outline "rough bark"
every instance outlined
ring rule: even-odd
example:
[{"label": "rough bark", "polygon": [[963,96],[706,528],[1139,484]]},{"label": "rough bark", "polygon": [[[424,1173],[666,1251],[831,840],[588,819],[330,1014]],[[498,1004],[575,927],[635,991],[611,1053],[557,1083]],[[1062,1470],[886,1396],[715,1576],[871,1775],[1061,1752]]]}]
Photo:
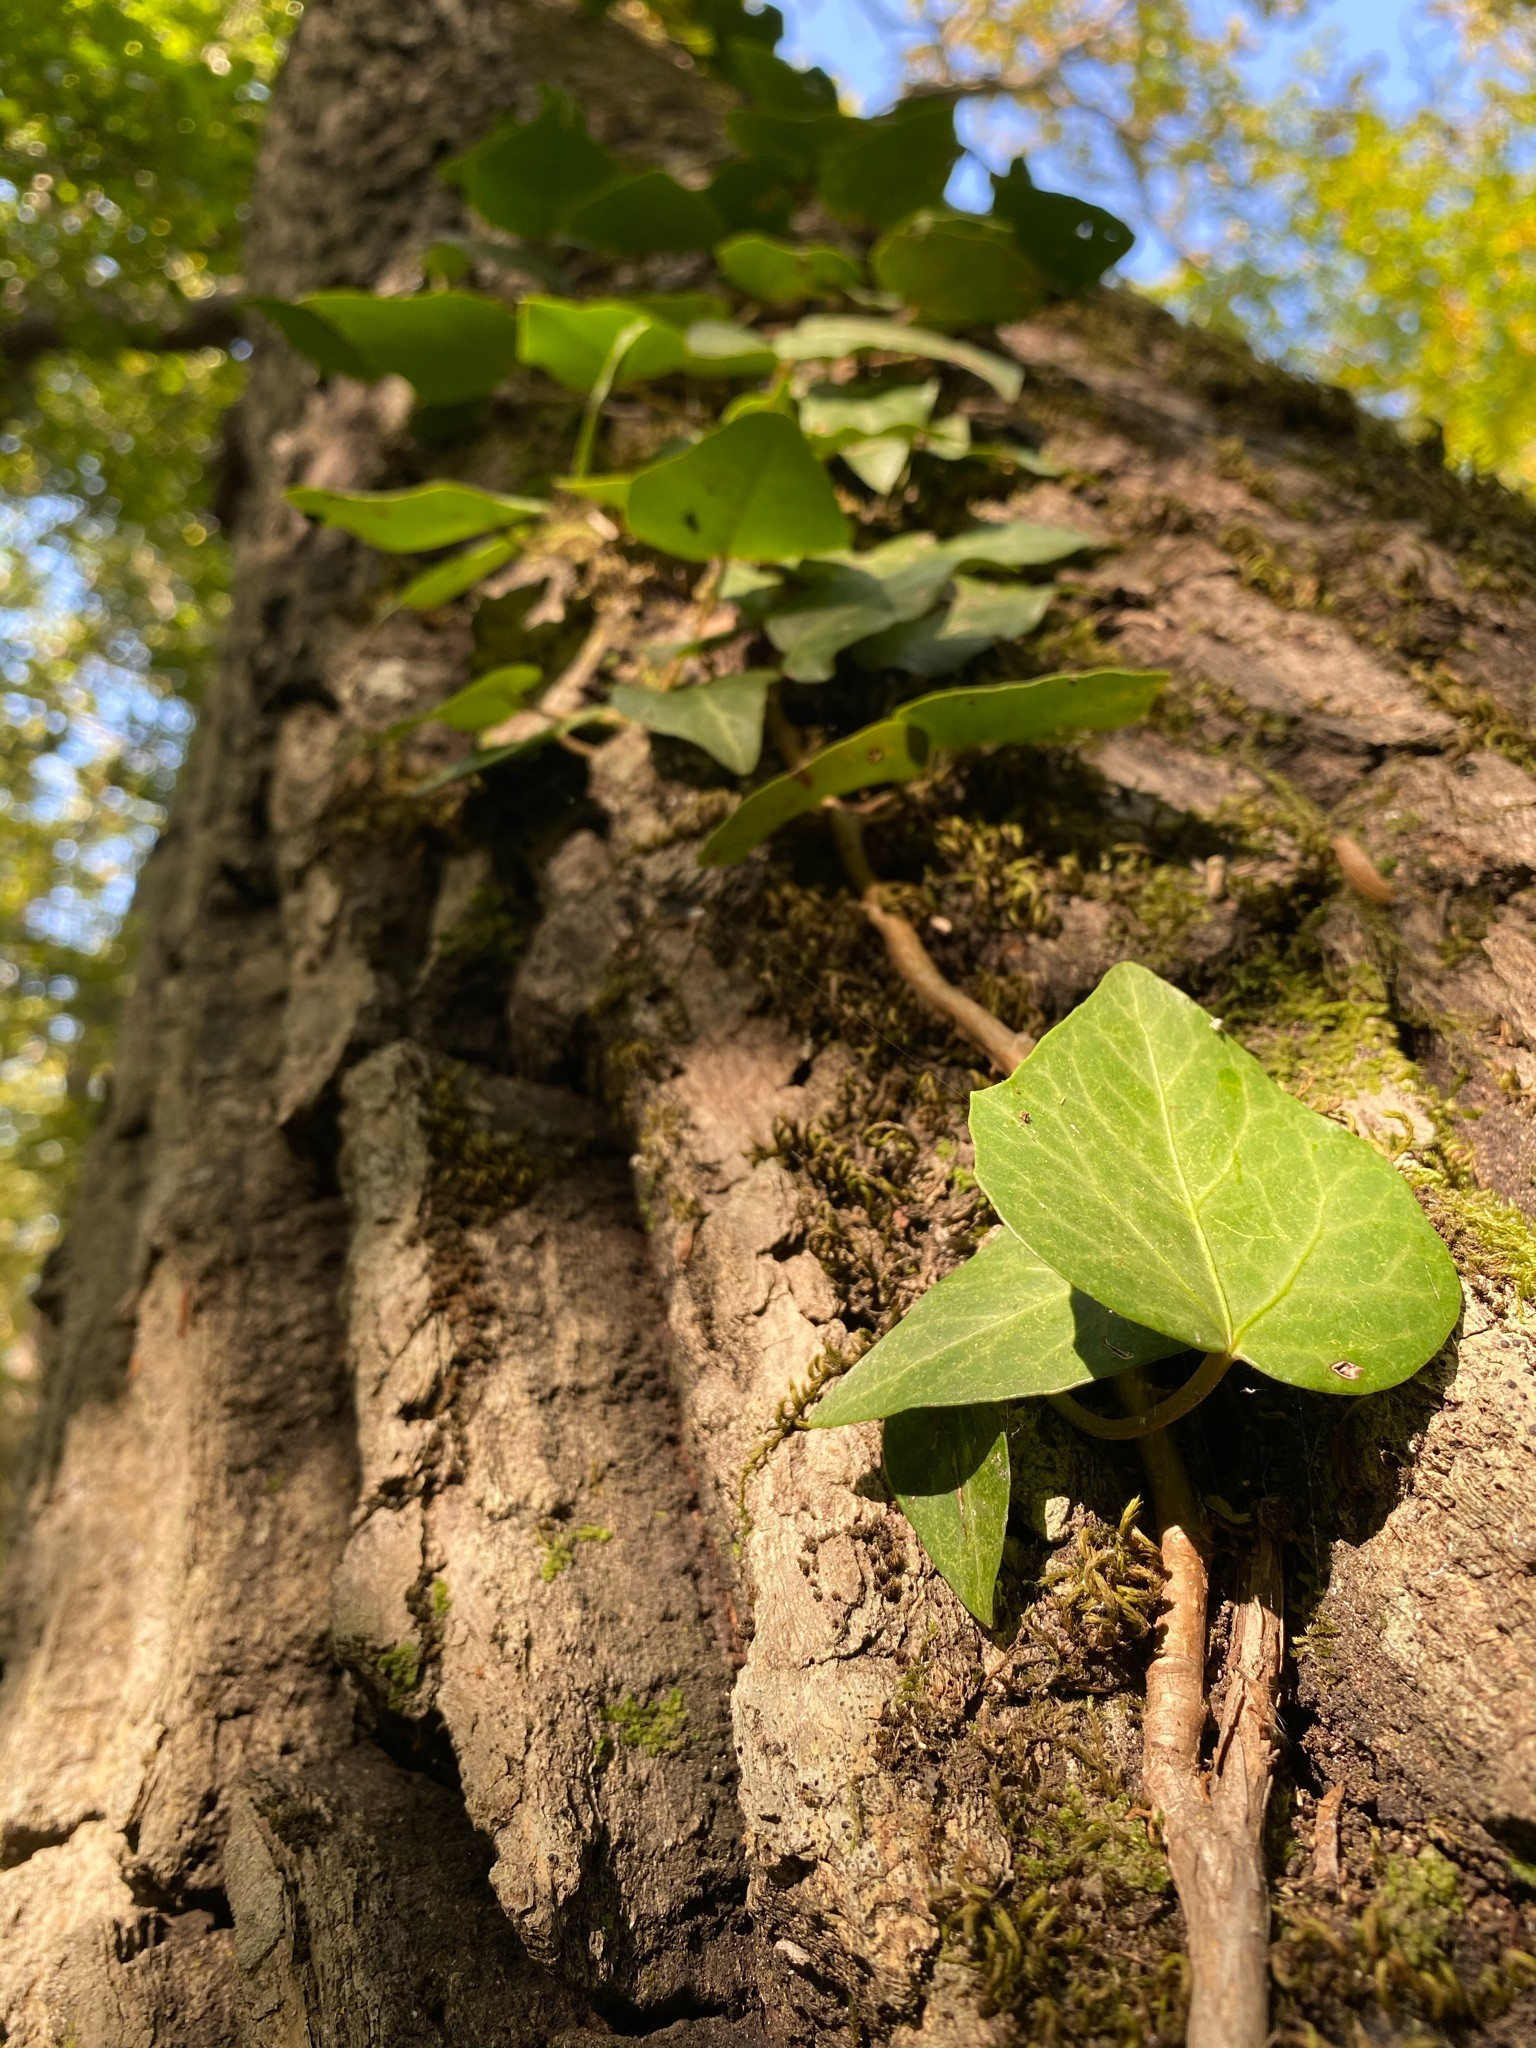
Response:
[{"label": "rough bark", "polygon": [[[316,382],[268,343],[236,426],[246,468],[230,656],[141,896],[144,962],[71,1236],[48,1278],[46,1411],[5,1581],[0,2023],[24,2048],[309,2043],[902,2042],[1177,2038],[1179,1930],[1136,1818],[1140,1650],[1077,1570],[1136,1484],[1129,1454],[1088,1446],[1050,1414],[1018,1424],[1014,1634],[986,1642],[932,1573],[881,1482],[875,1431],[796,1432],[795,1392],[964,1253],[979,1223],[962,1140],[972,1056],[908,1003],[814,831],[725,878],[695,864],[722,795],[636,732],[466,802],[416,805],[372,737],[464,680],[468,609],[374,624],[375,563],[282,506],[284,485],[404,482],[431,461],[512,488],[549,472],[576,420],[518,390],[446,455],[412,442],[393,391]],[[1256,1036],[1363,1131],[1443,1162],[1457,1133],[1487,1187],[1528,1210],[1536,1149],[1536,788],[1527,744],[1536,674],[1536,530],[1527,511],[1396,445],[1338,401],[1114,295],[1007,337],[1032,372],[1020,414],[1067,473],[1013,502],[1113,540],[1040,661],[1110,652],[1170,668],[1172,712],[1152,730],[964,767],[869,836],[939,965],[1018,1030],[1052,1022],[1128,951],[1206,991],[1269,990]],[[1271,1845],[1281,1909],[1328,1929],[1281,1944],[1282,2021],[1519,2043],[1536,2025],[1507,1951],[1533,1940],[1507,1858],[1536,1861],[1536,1339],[1507,1271],[1520,1243],[1470,1187],[1428,1177],[1425,1196],[1461,1255],[1469,1302],[1459,1339],[1415,1389],[1354,1412],[1269,1394],[1236,1373],[1182,1431],[1198,1481],[1242,1522],[1266,1493],[1288,1497],[1298,1650],[1285,1711],[1291,1840]],[[621,28],[525,1],[315,0],[273,111],[251,266],[264,292],[394,280],[456,215],[433,164],[550,82],[577,90],[608,142],[688,157],[713,134],[709,89]],[[1463,1904],[1441,1946],[1468,1994],[1435,2012],[1382,1872],[1433,1843],[1458,1871]],[[1392,873],[1390,907],[1351,894],[1327,847],[1344,830]],[[1086,1813],[1090,1834],[1052,1867],[1050,1913],[1030,1889],[1047,1845]],[[1359,1072],[1326,1066],[1352,1019]]]}]

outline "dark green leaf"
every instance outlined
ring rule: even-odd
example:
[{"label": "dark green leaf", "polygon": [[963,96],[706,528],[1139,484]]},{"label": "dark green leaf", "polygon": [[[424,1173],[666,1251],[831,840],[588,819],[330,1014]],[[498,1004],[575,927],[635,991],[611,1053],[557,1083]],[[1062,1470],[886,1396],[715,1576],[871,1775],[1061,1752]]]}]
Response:
[{"label": "dark green leaf", "polygon": [[1164,672],[1104,670],[937,692],[902,705],[899,715],[922,727],[933,745],[955,750],[978,745],[1034,743],[1073,730],[1111,730],[1142,718],[1167,680]]},{"label": "dark green leaf", "polygon": [[726,302],[717,295],[705,292],[679,291],[669,293],[635,294],[626,302],[653,319],[683,330],[699,322],[727,321],[730,310]]},{"label": "dark green leaf", "polygon": [[890,1332],[829,1389],[807,1418],[811,1427],[833,1427],[884,1418],[910,1409],[1011,1401],[1063,1392],[1175,1354],[1185,1346],[1121,1319],[1072,1287],[1005,1228],[994,1235],[970,1260],[929,1289]]},{"label": "dark green leaf", "polygon": [[517,321],[511,310],[492,300],[459,291],[444,291],[406,298],[381,297],[362,292],[336,291],[314,294],[300,302],[301,307],[336,331],[356,352],[370,378],[395,373],[410,381],[425,405],[451,405],[488,394],[504,379],[516,360]]},{"label": "dark green leaf", "polygon": [[294,487],[285,494],[289,502],[308,515],[388,552],[424,552],[524,523],[549,511],[548,501],[488,492],[473,486],[449,482],[434,482],[398,491],[372,492],[327,490],[315,487]]},{"label": "dark green leaf", "polygon": [[262,311],[293,346],[326,375],[344,375],[367,381],[376,374],[363,354],[343,333],[305,305],[268,297],[252,297],[247,303]]},{"label": "dark green leaf", "polygon": [[818,192],[829,210],[837,217],[884,230],[922,208],[938,206],[961,147],[954,133],[953,102],[946,95],[909,99],[876,120],[847,123],[844,131],[828,141],[818,165]]},{"label": "dark green leaf", "polygon": [[871,725],[807,758],[798,768],[756,789],[706,840],[699,855],[701,865],[727,865],[738,861],[785,823],[817,807],[825,797],[847,794],[883,783],[909,780],[921,773],[929,753],[926,738],[917,728],[896,719]]},{"label": "dark green leaf", "polygon": [[740,108],[729,113],[725,122],[728,134],[745,157],[785,163],[801,180],[812,177],[821,158],[851,124],[849,118],[834,110],[806,113],[778,113],[755,108]]},{"label": "dark green leaf", "polygon": [[721,168],[706,190],[709,202],[728,230],[739,231],[754,230],[772,234],[782,233],[789,225],[795,198],[795,173],[792,165],[774,157],[733,160]]},{"label": "dark green leaf", "polygon": [[756,767],[761,753],[764,711],[769,684],[775,679],[777,671],[757,669],[683,688],[659,692],[632,685],[615,686],[609,699],[616,710],[653,731],[691,741],[735,773],[748,774]]},{"label": "dark green leaf", "polygon": [[1058,292],[1069,295],[1093,286],[1110,266],[1128,254],[1135,240],[1129,228],[1107,211],[1071,196],[1044,192],[1034,186],[1022,159],[1015,161],[1004,178],[993,175],[994,215],[1012,229],[1020,250]]},{"label": "dark green leaf", "polygon": [[513,664],[494,669],[476,679],[434,709],[428,716],[457,730],[472,733],[479,732],[499,724],[522,708],[542,684],[543,676],[539,667],[526,664]]},{"label": "dark green leaf", "polygon": [[616,254],[637,255],[711,248],[722,236],[726,225],[704,194],[690,190],[664,171],[653,169],[624,178],[573,208],[562,224],[564,234],[580,245]]},{"label": "dark green leaf", "polygon": [[1434,1355],[1457,1322],[1462,1296],[1452,1260],[1395,1168],[1363,1141],[1287,1095],[1199,1006],[1144,968],[1125,962],[1000,1085],[971,1098],[978,1178],[1006,1223],[1070,1281],[1120,1312],[1208,1352],[1235,1352],[1272,1377],[1315,1391],[1354,1395],[1378,1391],[1408,1377]]},{"label": "dark green leaf", "polygon": [[764,234],[745,233],[728,238],[717,247],[714,258],[723,276],[745,295],[769,304],[789,303],[848,290],[863,281],[859,265],[850,257],[829,245],[795,243]]},{"label": "dark green leaf", "polygon": [[510,560],[518,551],[518,542],[494,536],[460,554],[433,565],[416,576],[400,591],[397,601],[400,607],[425,610],[450,602]]},{"label": "dark green leaf", "polygon": [[631,485],[627,510],[629,528],[641,541],[687,560],[707,560],[721,556],[780,562],[843,545],[849,530],[826,475],[797,426],[779,413],[764,411],[738,418],[684,451],[640,470]]},{"label": "dark green leaf", "polygon": [[966,1609],[987,1628],[994,1624],[996,1582],[1002,1559],[1010,1500],[1011,1480],[1005,1407],[990,1405],[909,1410],[888,1420],[884,1427],[884,1463],[888,1482],[930,1559]]},{"label": "dark green leaf", "polygon": [[820,68],[800,69],[787,63],[762,44],[734,39],[728,48],[732,79],[755,105],[767,111],[786,114],[804,114],[837,110],[838,97],[835,82]]},{"label": "dark green leaf", "polygon": [[1047,296],[1040,273],[1020,253],[1008,227],[994,220],[939,211],[926,211],[904,221],[877,244],[871,256],[871,271],[879,284],[896,295],[922,319],[944,328],[1002,324],[1037,311]]},{"label": "dark green leaf", "polygon": [[1056,593],[1052,585],[1001,585],[958,575],[954,580],[954,595],[943,611],[893,628],[856,646],[856,659],[865,669],[892,668],[922,677],[950,674],[999,641],[1015,640],[1037,629]]},{"label": "dark green leaf", "polygon": [[546,91],[541,112],[529,123],[504,125],[487,140],[444,166],[443,177],[461,187],[470,205],[490,223],[518,236],[539,239],[553,235],[578,204],[622,176],[622,166],[604,149],[589,138],[580,112],[566,95]]},{"label": "dark green leaf", "polygon": [[893,320],[867,315],[812,315],[772,339],[772,346],[782,361],[834,360],[870,349],[950,362],[977,375],[1009,403],[1016,401],[1022,388],[1022,372],[1016,364],[964,342]]}]

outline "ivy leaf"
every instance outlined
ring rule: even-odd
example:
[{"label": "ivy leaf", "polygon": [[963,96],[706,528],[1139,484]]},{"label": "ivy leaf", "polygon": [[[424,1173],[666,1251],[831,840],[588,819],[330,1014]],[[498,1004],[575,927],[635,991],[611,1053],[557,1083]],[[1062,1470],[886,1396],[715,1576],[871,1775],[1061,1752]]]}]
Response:
[{"label": "ivy leaf", "polygon": [[721,237],[727,226],[706,195],[689,189],[663,170],[651,169],[620,179],[576,206],[562,224],[564,234],[577,244],[613,254],[640,255],[711,248]]},{"label": "ivy leaf", "polygon": [[1077,1291],[1006,1228],[993,1235],[970,1260],[929,1289],[894,1328],[829,1389],[807,1418],[810,1427],[834,1427],[888,1417],[912,1409],[1013,1401],[1064,1392],[1173,1355],[1185,1346],[1124,1320]]},{"label": "ivy leaf", "polygon": [[685,688],[661,691],[620,684],[609,695],[614,708],[650,730],[688,740],[738,775],[751,773],[760,758],[767,691],[778,672],[754,669]]},{"label": "ivy leaf", "polygon": [[622,515],[627,509],[629,490],[633,480],[633,473],[611,473],[597,476],[563,477],[555,480],[556,487],[570,494],[616,510]]},{"label": "ivy leaf", "polygon": [[796,195],[794,166],[772,156],[733,160],[722,167],[706,189],[709,202],[727,229],[734,231],[757,231],[769,235],[782,233],[789,225]]},{"label": "ivy leaf", "polygon": [[837,504],[832,486],[798,427],[780,413],[764,411],[744,415],[706,436],[694,446],[642,469],[631,483],[627,511],[629,527],[637,539],[688,561],[730,557],[767,561],[793,560],[845,544],[849,525]]},{"label": "ivy leaf", "polygon": [[[298,302],[299,308],[340,336],[362,368],[347,373],[372,378],[398,373],[412,384],[425,405],[454,405],[490,394],[503,380],[516,361],[517,320],[509,307],[467,292],[448,290],[410,297],[381,297],[369,293],[338,290],[313,294]],[[306,343],[292,329],[288,337],[303,349]]]},{"label": "ivy leaf", "polygon": [[840,458],[861,482],[877,495],[884,496],[896,487],[908,468],[913,444],[900,435],[882,435],[851,444],[840,451]]},{"label": "ivy leaf", "polygon": [[502,566],[518,552],[518,543],[510,539],[495,537],[428,568],[409,581],[399,594],[397,601],[401,607],[424,610],[448,603]]},{"label": "ivy leaf", "polygon": [[755,789],[705,841],[699,853],[700,865],[728,865],[740,860],[785,823],[817,807],[825,797],[843,795],[884,783],[909,780],[922,773],[929,751],[926,736],[916,727],[898,718],[868,726],[808,757],[794,770]]},{"label": "ivy leaf", "polygon": [[904,221],[877,244],[871,255],[871,270],[878,284],[895,294],[921,318],[944,328],[995,325],[1022,318],[1040,308],[1047,296],[1041,273],[1022,255],[1008,226],[992,219],[930,209]]},{"label": "ivy leaf", "polygon": [[996,1583],[1006,1535],[1011,1485],[1006,1408],[994,1405],[907,1410],[885,1422],[883,1447],[886,1477],[933,1564],[968,1611],[985,1627],[993,1626]]},{"label": "ivy leaf", "polygon": [[553,235],[576,206],[623,175],[619,163],[587,134],[582,115],[568,95],[546,90],[541,112],[528,123],[503,125],[475,148],[450,161],[442,170],[443,179],[460,187],[470,205],[487,221],[517,236],[538,239]]},{"label": "ivy leaf", "polygon": [[929,422],[941,388],[937,378],[918,384],[871,386],[842,386],[820,385],[812,388],[800,401],[798,420],[822,457],[839,454],[846,448],[873,437],[903,433],[908,441]]},{"label": "ivy leaf", "polygon": [[727,48],[732,79],[756,106],[775,113],[800,114],[836,111],[838,101],[837,86],[830,76],[819,68],[798,69],[776,55],[769,44],[733,39]]},{"label": "ivy leaf", "polygon": [[336,328],[304,304],[263,296],[253,296],[246,302],[265,314],[291,344],[326,376],[345,375],[365,382],[377,374],[361,351]]},{"label": "ivy leaf", "polygon": [[949,461],[961,460],[973,451],[970,421],[964,414],[951,414],[933,423],[918,436],[915,445],[939,459]]},{"label": "ivy leaf", "polygon": [[768,304],[790,303],[856,288],[862,281],[862,273],[856,261],[842,252],[825,244],[789,242],[767,234],[743,233],[721,242],[714,253],[720,273],[743,294]]},{"label": "ivy leaf", "polygon": [[389,552],[425,552],[531,520],[550,509],[546,500],[492,493],[473,486],[449,482],[433,482],[403,490],[378,492],[328,490],[315,487],[294,487],[285,494],[289,503],[326,525],[342,529],[374,547]]},{"label": "ivy leaf", "polygon": [[1042,191],[1035,187],[1023,159],[1017,159],[1004,177],[992,176],[994,216],[1012,229],[1020,251],[1059,293],[1070,295],[1092,287],[1109,267],[1129,253],[1135,239],[1130,229],[1113,215],[1076,197]]},{"label": "ivy leaf", "polygon": [[980,745],[1035,743],[1073,730],[1109,730],[1142,718],[1168,679],[1165,672],[1104,669],[1095,671],[936,692],[902,705],[899,715],[922,728],[932,745],[957,750]]},{"label": "ivy leaf", "polygon": [[1205,1351],[1235,1353],[1269,1376],[1313,1391],[1349,1394],[1376,1392],[1408,1377],[1436,1353],[1458,1319],[1462,1295],[1451,1258],[1396,1170],[1362,1140],[1288,1096],[1197,1004],[1139,965],[1122,962],[1072,1015],[1048,1035],[1008,1081],[971,1098],[978,1178],[1005,1222],[1068,1280],[1119,1312]]},{"label": "ivy leaf", "polygon": [[528,664],[511,664],[488,671],[426,714],[429,719],[446,724],[458,731],[476,733],[499,724],[519,710],[543,683],[543,673],[538,667]]},{"label": "ivy leaf", "polygon": [[729,310],[725,301],[715,294],[703,292],[680,291],[671,293],[635,294],[626,302],[638,311],[656,320],[684,330],[698,321],[725,321]]},{"label": "ivy leaf", "polygon": [[790,329],[773,337],[771,344],[781,361],[835,360],[872,349],[949,362],[978,376],[1010,404],[1018,399],[1024,378],[1019,366],[980,348],[930,331],[872,315],[810,315]]},{"label": "ivy leaf", "polygon": [[819,196],[830,212],[839,218],[884,230],[920,209],[938,205],[961,149],[954,130],[954,102],[948,95],[928,95],[903,101],[888,113],[872,120],[851,122],[828,140],[820,157],[817,178]]},{"label": "ivy leaf", "polygon": [[[646,324],[626,352],[615,381],[617,389],[684,372],[707,377],[760,376],[774,364],[770,351],[753,337],[748,348],[741,339],[747,331],[731,328],[733,354],[717,348],[714,353],[696,354],[682,328],[658,316],[645,302],[630,300],[578,301],[532,294],[523,300],[518,313],[518,353],[524,364],[542,369],[569,390],[588,393],[602,374],[617,338],[638,320]],[[704,321],[706,345],[720,340]]]},{"label": "ivy leaf", "polygon": [[850,118],[835,109],[787,112],[755,107],[734,109],[726,118],[727,133],[745,157],[786,163],[799,180],[811,179],[826,152],[842,139]]},{"label": "ivy leaf", "polygon": [[893,668],[922,677],[950,674],[997,642],[1021,638],[1037,629],[1057,592],[1053,585],[1004,585],[959,575],[954,580],[954,596],[943,611],[893,628],[857,645],[856,660],[866,669]]}]

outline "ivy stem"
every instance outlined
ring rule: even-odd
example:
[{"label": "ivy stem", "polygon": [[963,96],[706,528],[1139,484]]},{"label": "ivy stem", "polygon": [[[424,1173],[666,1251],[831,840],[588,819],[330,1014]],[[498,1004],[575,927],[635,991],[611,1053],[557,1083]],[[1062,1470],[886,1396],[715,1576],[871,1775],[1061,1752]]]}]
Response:
[{"label": "ivy stem", "polygon": [[1212,1351],[1183,1385],[1149,1410],[1120,1419],[1101,1417],[1067,1393],[1048,1397],[1055,1408],[1082,1431],[1097,1438],[1122,1441],[1146,1438],[1192,1411],[1216,1387],[1235,1362],[1231,1354]]},{"label": "ivy stem", "polygon": [[624,361],[632,347],[648,330],[652,323],[641,317],[626,324],[615,337],[587,398],[577,436],[570,473],[573,479],[582,479],[588,474],[603,410]]},{"label": "ivy stem", "polygon": [[[1276,1707],[1284,1641],[1279,1550],[1272,1530],[1261,1527],[1233,1625],[1223,1678],[1218,1732],[1209,1767],[1202,1756],[1209,1708],[1205,1684],[1210,1541],[1208,1527],[1175,1440],[1162,1428],[1138,1439],[1159,1528],[1166,1580],[1156,1648],[1147,1676],[1143,1755],[1144,1792],[1161,1817],[1168,1857],[1184,1916],[1191,1969],[1191,2001],[1185,2048],[1263,2048],[1268,2036],[1269,1901],[1262,1830],[1275,1760]],[[1140,1421],[1156,1415],[1142,1371],[1133,1367],[1115,1382],[1124,1406]]]}]

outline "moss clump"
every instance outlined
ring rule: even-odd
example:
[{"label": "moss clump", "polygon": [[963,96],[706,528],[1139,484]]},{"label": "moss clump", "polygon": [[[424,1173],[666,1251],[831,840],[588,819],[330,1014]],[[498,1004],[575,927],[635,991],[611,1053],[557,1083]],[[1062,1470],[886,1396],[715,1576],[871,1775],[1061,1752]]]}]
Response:
[{"label": "moss clump", "polygon": [[[643,1702],[627,1692],[618,1702],[604,1705],[599,1711],[599,1719],[613,1730],[613,1738],[624,1747],[638,1749],[652,1758],[680,1754],[689,1743],[688,1714],[681,1689],[675,1687],[654,1702]],[[599,1762],[611,1753],[611,1742],[601,1736],[597,1745]]]},{"label": "moss clump", "polygon": [[551,1519],[539,1524],[537,1536],[543,1552],[539,1576],[543,1583],[550,1584],[564,1571],[574,1564],[579,1546],[588,1543],[607,1543],[613,1539],[613,1531],[602,1525],[583,1523],[567,1527]]},{"label": "moss clump", "polygon": [[441,1577],[435,1577],[431,1583],[429,1591],[430,1612],[434,1620],[440,1624],[445,1621],[452,1605],[451,1593],[447,1581]]},{"label": "moss clump", "polygon": [[404,1640],[377,1654],[375,1661],[377,1672],[385,1687],[387,1709],[393,1713],[402,1713],[420,1684],[422,1675],[422,1654],[419,1645],[411,1640]]},{"label": "moss clump", "polygon": [[433,1166],[432,1197],[434,1209],[464,1227],[485,1226],[526,1200],[542,1174],[519,1137],[490,1128],[468,1103],[462,1083],[462,1070],[447,1065],[433,1072],[426,1091],[424,1126]]},{"label": "moss clump", "polygon": [[1136,1525],[1143,1503],[1131,1499],[1115,1527],[1088,1515],[1072,1544],[1052,1558],[1043,1574],[1041,1598],[1024,1613],[1017,1656],[1038,1682],[1080,1693],[1110,1693],[1131,1684],[1152,1629],[1164,1577],[1159,1548]]}]

